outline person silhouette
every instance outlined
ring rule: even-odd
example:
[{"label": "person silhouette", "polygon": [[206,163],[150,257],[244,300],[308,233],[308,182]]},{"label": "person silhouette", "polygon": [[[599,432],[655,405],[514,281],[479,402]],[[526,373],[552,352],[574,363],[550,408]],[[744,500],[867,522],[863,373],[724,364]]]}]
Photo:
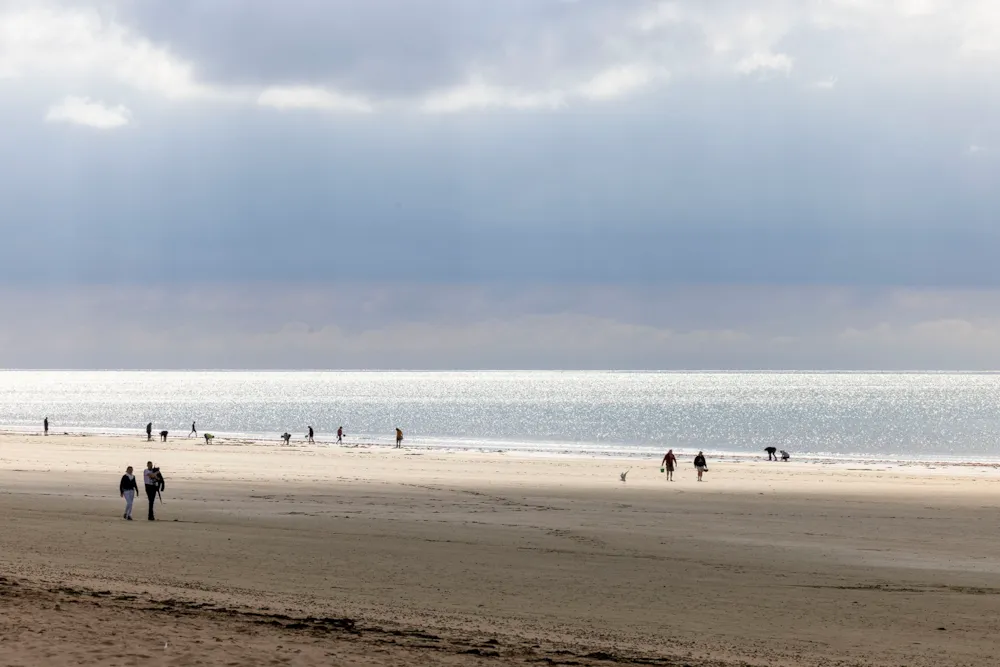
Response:
[{"label": "person silhouette", "polygon": [[196,428],[196,423],[197,422],[193,421],[191,427],[191,432],[189,433],[189,437],[193,436],[197,437],[198,434]]},{"label": "person silhouette", "polygon": [[125,473],[122,477],[120,483],[120,495],[125,501],[125,510],[123,515],[123,519],[132,521],[132,508],[135,497],[138,492],[138,488],[133,471],[133,466],[128,466]]},{"label": "person silhouette", "polygon": [[312,426],[308,426],[307,440],[309,444],[315,444],[314,437],[314,430]]},{"label": "person silhouette", "polygon": [[343,440],[343,434],[344,436],[343,428],[344,427],[340,426],[337,431],[337,442],[338,444],[342,444]]},{"label": "person silhouette", "polygon": [[47,436],[49,431],[49,421],[47,417],[45,417],[43,421],[44,435]]},{"label": "person silhouette", "polygon": [[401,429],[397,427],[395,430],[396,432],[396,448],[401,448],[401,443],[403,439],[403,433]]},{"label": "person silhouette", "polygon": [[162,479],[158,470],[154,468],[152,462],[147,462],[147,467],[143,473],[144,486],[149,505],[148,514],[148,520],[155,520],[154,511],[154,507],[157,493],[160,489]]},{"label": "person silhouette", "polygon": [[152,441],[152,422],[149,422],[146,427],[147,441]]},{"label": "person silhouette", "polygon": [[666,475],[666,481],[673,481],[673,474],[677,464],[677,460],[671,448],[664,456],[661,462],[661,465]]}]

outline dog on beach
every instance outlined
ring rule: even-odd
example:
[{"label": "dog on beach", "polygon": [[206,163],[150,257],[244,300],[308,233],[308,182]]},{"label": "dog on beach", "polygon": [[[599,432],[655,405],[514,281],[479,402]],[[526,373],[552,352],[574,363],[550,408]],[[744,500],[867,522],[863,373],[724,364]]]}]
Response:
[{"label": "dog on beach", "polygon": [[285,445],[286,445],[290,444],[290,440],[292,436],[287,432],[285,432],[281,437]]},{"label": "dog on beach", "polygon": [[159,433],[161,440],[161,442],[165,442],[167,441],[168,431],[164,430]]}]

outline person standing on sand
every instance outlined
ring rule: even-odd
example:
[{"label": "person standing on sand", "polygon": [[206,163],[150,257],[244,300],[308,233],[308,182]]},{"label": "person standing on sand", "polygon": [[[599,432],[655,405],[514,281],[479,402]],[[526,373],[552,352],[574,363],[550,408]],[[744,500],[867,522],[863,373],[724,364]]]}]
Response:
[{"label": "person standing on sand", "polygon": [[147,467],[144,471],[143,476],[146,495],[149,503],[148,516],[149,521],[155,520],[154,511],[154,506],[156,498],[160,485],[159,473],[153,469],[153,465],[151,461],[147,461]]},{"label": "person standing on sand", "polygon": [[45,417],[43,421],[44,435],[46,436],[48,435],[49,427],[49,421],[47,417]]},{"label": "person standing on sand", "polygon": [[401,429],[397,427],[395,430],[396,432],[396,448],[401,448],[401,443],[403,439],[403,433]]},{"label": "person standing on sand", "polygon": [[152,441],[152,422],[149,422],[146,427],[147,441]]},{"label": "person standing on sand", "polygon": [[308,428],[307,440],[309,444],[315,444],[314,437],[314,430],[311,424]]},{"label": "person standing on sand", "polygon": [[703,473],[708,471],[707,464],[706,460],[703,454],[700,450],[698,454],[694,460],[694,465],[697,471],[697,481],[702,482]]},{"label": "person standing on sand", "polygon": [[343,440],[343,435],[344,435],[342,426],[341,425],[338,429],[337,434],[337,442],[338,444],[342,444]]},{"label": "person standing on sand", "polygon": [[673,481],[673,475],[677,462],[676,456],[673,453],[672,449],[670,449],[663,458],[661,465],[664,469],[667,481]]},{"label": "person standing on sand", "polygon": [[197,422],[193,421],[191,427],[191,431],[189,434],[189,438],[193,436],[197,437],[196,423]]},{"label": "person standing on sand", "polygon": [[125,473],[122,477],[120,483],[120,495],[125,501],[125,510],[123,518],[127,520],[132,520],[132,509],[135,496],[138,491],[137,483],[134,476],[132,466],[128,466]]}]

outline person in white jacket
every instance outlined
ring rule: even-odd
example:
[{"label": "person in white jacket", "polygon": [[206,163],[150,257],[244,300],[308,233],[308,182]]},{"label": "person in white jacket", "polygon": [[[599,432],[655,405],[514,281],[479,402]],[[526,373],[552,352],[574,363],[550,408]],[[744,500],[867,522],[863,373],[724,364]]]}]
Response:
[{"label": "person in white jacket", "polygon": [[122,477],[120,483],[120,495],[125,501],[125,510],[123,518],[127,520],[132,520],[132,506],[138,489],[132,466],[128,466],[125,473]]}]

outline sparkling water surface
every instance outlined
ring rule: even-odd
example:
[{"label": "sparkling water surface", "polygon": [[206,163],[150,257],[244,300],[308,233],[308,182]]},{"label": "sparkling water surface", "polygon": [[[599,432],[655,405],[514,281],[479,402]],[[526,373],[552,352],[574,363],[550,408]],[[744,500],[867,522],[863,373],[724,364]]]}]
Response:
[{"label": "sparkling water surface", "polygon": [[665,448],[755,453],[770,445],[800,454],[880,457],[1000,459],[1000,374],[545,372],[306,372],[0,371],[0,423],[14,430],[39,430],[42,417],[49,416],[53,431],[141,432],[147,422],[183,437],[195,419],[201,432],[270,437],[287,430],[298,437],[312,424],[320,441],[329,441],[340,424],[354,441],[389,442],[396,425],[405,431],[408,444],[454,448],[500,449],[556,453],[619,454],[658,452]]}]

